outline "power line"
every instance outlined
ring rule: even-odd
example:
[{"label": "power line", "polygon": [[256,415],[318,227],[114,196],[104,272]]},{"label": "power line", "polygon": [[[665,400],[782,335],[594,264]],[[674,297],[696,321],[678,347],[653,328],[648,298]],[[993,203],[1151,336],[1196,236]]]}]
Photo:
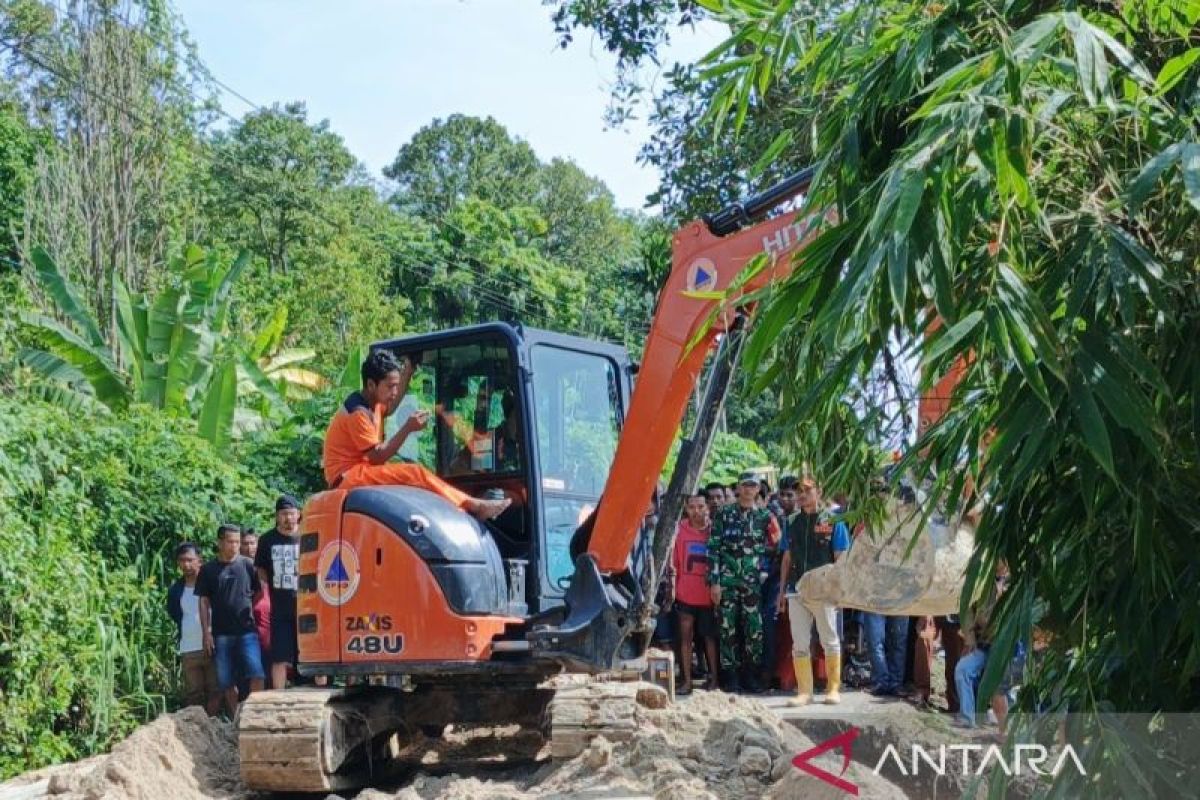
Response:
[{"label": "power line", "polygon": [[[506,299],[493,293],[488,292],[481,287],[471,287],[479,295],[475,300],[482,307],[489,307],[493,310],[505,316],[509,315],[548,328],[552,327],[551,321],[542,314],[531,309],[524,309],[518,308]],[[424,271],[427,276],[431,278],[436,277],[436,267],[428,264],[416,263],[408,266]],[[431,284],[425,284],[425,288],[447,290],[443,287],[437,287]]]},{"label": "power line", "polygon": [[34,65],[53,75],[61,80],[74,85],[85,94],[91,95],[106,105],[145,127],[154,127],[149,122],[133,111],[120,105],[120,101],[116,100],[95,88],[87,86],[82,79],[70,76],[63,67],[51,64],[22,46],[14,42],[0,41],[0,46],[9,48],[12,52],[20,55]]},{"label": "power line", "polygon": [[[472,274],[478,282],[472,289],[481,299],[489,301],[493,309],[530,319],[548,328],[554,326],[548,317],[529,308],[519,308],[510,298],[487,286],[485,282],[496,282],[496,276],[486,274],[482,268],[468,261],[455,263],[440,257],[435,259],[449,271],[465,270]],[[80,90],[145,127],[153,127],[151,123],[110,96],[68,74],[66,68],[50,64],[26,50],[11,43],[0,43],[23,55],[28,61],[62,80],[76,85]],[[561,298],[530,283],[510,276],[512,284],[548,304],[558,304]],[[257,111],[268,110],[216,76],[205,64],[204,71],[207,78]],[[183,85],[182,89],[196,104],[213,108],[219,115],[240,124],[242,120],[225,110],[218,100],[213,106],[208,99],[200,97],[190,86]],[[393,194],[394,189],[367,172],[364,177],[369,185],[384,199]],[[457,232],[468,240],[474,236],[440,214],[431,220],[435,225]],[[174,43],[164,41],[142,25],[139,32],[164,49],[173,51]],[[128,14],[124,16],[116,15],[130,31],[136,28]],[[583,332],[558,323],[557,327],[578,335],[587,335]],[[54,6],[65,18],[70,16],[69,10],[54,2]],[[428,265],[418,265],[426,267],[429,279],[437,277],[436,269]],[[173,15],[179,15],[169,1],[165,6]]]}]

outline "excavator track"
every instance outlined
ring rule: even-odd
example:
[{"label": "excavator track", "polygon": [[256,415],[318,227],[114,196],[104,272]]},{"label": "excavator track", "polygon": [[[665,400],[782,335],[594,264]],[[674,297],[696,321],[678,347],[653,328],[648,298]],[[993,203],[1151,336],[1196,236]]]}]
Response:
[{"label": "excavator track", "polygon": [[338,689],[301,688],[285,691],[269,691],[252,694],[241,706],[238,725],[241,776],[245,785],[257,790],[307,792],[331,791],[363,785],[370,777],[369,765],[345,771],[346,761],[360,747],[369,745],[371,735],[363,720],[341,710],[336,702],[345,693]]},{"label": "excavator track", "polygon": [[570,676],[567,681],[514,686],[426,685],[407,691],[385,687],[357,687],[350,689],[307,688],[253,693],[240,708],[238,726],[242,783],[255,791],[318,793],[357,788],[392,776],[403,767],[439,770],[468,766],[501,767],[547,759],[572,759],[599,735],[612,742],[630,741],[639,726],[639,706],[659,706],[667,701],[662,689],[642,683]]},{"label": "excavator track", "polygon": [[[582,752],[593,739],[601,736],[612,743],[626,742],[632,739],[639,725],[638,710],[639,704],[658,704],[648,699],[648,694],[657,694],[656,688],[640,682],[584,680],[560,686],[550,704],[551,738],[551,755],[556,760],[570,759]],[[667,696],[662,691],[662,704]]]}]

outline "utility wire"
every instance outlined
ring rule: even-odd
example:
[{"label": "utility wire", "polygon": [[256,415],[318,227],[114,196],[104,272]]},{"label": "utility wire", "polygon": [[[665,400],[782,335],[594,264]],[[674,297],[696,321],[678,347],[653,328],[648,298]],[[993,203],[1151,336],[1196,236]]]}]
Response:
[{"label": "utility wire", "polygon": [[[528,308],[518,308],[511,299],[500,294],[500,290],[488,287],[485,282],[495,282],[496,278],[483,272],[481,268],[468,261],[453,262],[441,257],[433,259],[449,270],[465,270],[473,274],[478,283],[470,289],[489,302],[494,310],[506,310],[515,316],[528,318],[548,328],[557,326],[544,315]],[[14,43],[0,42],[26,58],[29,62],[77,88],[144,127],[154,127],[150,122],[94,87],[87,86],[81,79],[70,75],[65,67],[52,64]],[[205,65],[205,74],[214,83],[257,111],[268,110],[219,78]],[[549,304],[556,304],[562,301],[559,297],[525,281],[509,276],[514,285]],[[213,108],[220,115],[236,123],[244,121],[225,110],[218,100],[213,106],[206,98],[199,97],[190,86],[184,85],[183,90],[199,105]],[[362,177],[384,200],[395,193],[395,189],[368,172]],[[457,232],[465,238],[473,238],[472,234],[443,216],[439,215],[430,220],[437,226]],[[165,42],[142,26],[140,32],[161,47],[170,51],[175,44]],[[130,30],[136,26],[128,16],[117,16]],[[70,16],[70,11],[54,2],[54,8],[64,16]],[[436,268],[426,265],[419,265],[426,267],[430,278],[437,278]],[[582,330],[566,329],[571,334],[586,335]],[[178,16],[172,4],[167,2],[167,10]],[[565,328],[560,322],[556,324],[560,329]]]}]

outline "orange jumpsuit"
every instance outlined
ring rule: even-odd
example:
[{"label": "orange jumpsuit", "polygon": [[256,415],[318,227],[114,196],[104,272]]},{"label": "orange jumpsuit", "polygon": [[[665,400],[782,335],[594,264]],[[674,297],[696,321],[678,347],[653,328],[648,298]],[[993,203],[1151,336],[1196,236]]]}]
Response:
[{"label": "orange jumpsuit", "polygon": [[410,463],[390,463],[374,465],[367,460],[367,452],[383,441],[384,435],[382,407],[370,408],[361,393],[355,392],[348,397],[333,417],[326,434],[323,451],[323,471],[330,488],[348,489],[361,486],[382,485],[406,485],[422,488],[438,494],[462,509],[471,497],[440,478],[420,464]]}]

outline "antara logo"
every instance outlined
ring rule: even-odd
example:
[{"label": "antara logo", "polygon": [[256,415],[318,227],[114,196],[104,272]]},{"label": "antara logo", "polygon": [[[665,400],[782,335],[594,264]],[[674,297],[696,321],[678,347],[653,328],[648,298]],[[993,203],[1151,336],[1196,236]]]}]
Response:
[{"label": "antara logo", "polygon": [[[848,730],[794,757],[792,762],[797,768],[843,791],[855,796],[859,793],[856,785],[841,777],[845,774],[850,764],[852,743],[860,733],[859,728],[853,727]],[[837,776],[811,763],[812,759],[832,749],[842,750],[842,768]]]},{"label": "antara logo", "polygon": [[[950,754],[961,754],[961,774],[979,776],[990,768],[1002,770],[1008,776],[1018,776],[1031,773],[1043,776],[1057,776],[1064,768],[1071,767],[1084,777],[1088,775],[1075,749],[1068,743],[1054,759],[1047,748],[1038,744],[1016,744],[1009,759],[999,745],[967,744],[931,746],[911,745],[911,759],[906,762],[895,745],[890,744],[885,747],[872,771],[880,776],[888,763],[902,776],[911,777],[929,771],[940,776],[955,773],[956,761]],[[860,729],[853,727],[793,757],[792,763],[799,769],[853,796],[859,795],[858,786],[843,777],[850,765],[853,741],[860,735]],[[841,770],[836,775],[811,763],[813,759],[831,750],[840,750],[842,757]],[[974,768],[971,754],[979,754],[979,759]]]},{"label": "antara logo", "polygon": [[[900,774],[911,777],[928,769],[940,776],[955,774],[956,761],[960,763],[962,776],[981,775],[989,768],[998,768],[1011,777],[1030,773],[1043,776],[1057,776],[1070,761],[1079,775],[1086,777],[1087,773],[1073,747],[1067,744],[1054,760],[1047,748],[1039,744],[1016,744],[1010,759],[1006,759],[1005,752],[997,745],[965,744],[941,745],[936,748],[927,748],[918,744],[912,744],[910,761],[906,764],[895,746],[889,744],[882,753],[873,771],[879,775],[885,763],[891,761]],[[972,770],[972,753],[980,755],[977,766]],[[961,760],[947,755],[960,752]],[[1053,764],[1043,770],[1049,761]]]}]

